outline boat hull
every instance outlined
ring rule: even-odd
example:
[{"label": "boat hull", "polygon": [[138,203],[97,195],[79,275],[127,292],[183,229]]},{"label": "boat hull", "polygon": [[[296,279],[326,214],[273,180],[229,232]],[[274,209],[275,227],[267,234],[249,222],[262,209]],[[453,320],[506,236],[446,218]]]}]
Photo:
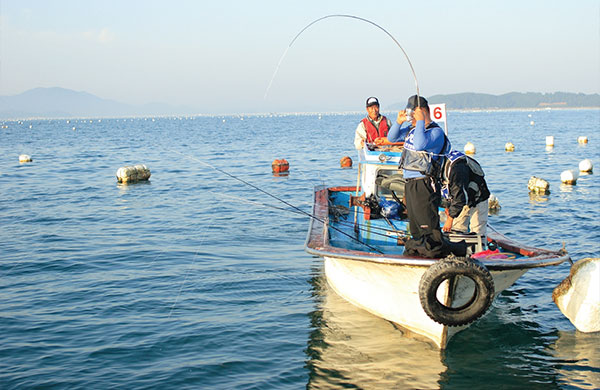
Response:
[{"label": "boat hull", "polygon": [[[450,327],[433,321],[422,308],[419,296],[419,285],[421,278],[429,267],[425,266],[386,264],[336,257],[324,256],[324,268],[327,281],[335,292],[349,302],[375,315],[390,321],[409,331],[414,335],[419,335],[434,343],[438,347],[443,349],[454,334],[468,327],[468,325]],[[491,271],[494,282],[496,295],[511,285],[528,270],[526,269]],[[438,298],[449,305],[454,302],[467,300],[473,292],[468,288],[457,288],[449,289],[447,284],[440,287]]]},{"label": "boat hull", "polygon": [[[443,349],[454,334],[469,326],[447,326],[432,320],[423,309],[419,292],[421,288],[421,279],[426,271],[441,259],[434,259],[404,255],[400,241],[396,242],[395,235],[375,235],[377,228],[381,229],[381,220],[365,220],[360,214],[354,225],[358,230],[352,228],[351,214],[340,212],[347,209],[349,196],[359,192],[356,187],[320,187],[315,188],[312,220],[305,246],[307,252],[324,258],[325,273],[328,283],[337,294],[356,306],[396,324],[413,334],[423,337]],[[494,297],[510,286],[529,269],[560,264],[570,258],[564,250],[553,251],[522,245],[504,236],[488,225],[487,239],[494,242],[506,256],[481,258],[480,262],[489,272],[493,280]],[[448,307],[463,307],[474,295],[474,287],[469,285],[469,278],[458,276],[444,281],[436,291],[437,301]]]}]

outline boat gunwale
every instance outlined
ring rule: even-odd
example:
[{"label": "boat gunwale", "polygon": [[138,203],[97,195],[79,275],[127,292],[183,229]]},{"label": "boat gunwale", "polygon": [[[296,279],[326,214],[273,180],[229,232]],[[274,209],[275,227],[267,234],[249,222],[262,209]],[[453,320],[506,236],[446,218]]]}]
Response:
[{"label": "boat gunwale", "polygon": [[[399,266],[416,266],[429,267],[440,259],[406,256],[398,254],[379,254],[366,251],[334,247],[329,243],[329,234],[325,234],[324,226],[329,224],[329,203],[323,199],[329,200],[329,192],[349,192],[356,191],[356,186],[346,186],[328,187],[324,185],[319,185],[314,187],[313,198],[312,218],[305,243],[305,249],[308,253],[322,257],[329,257]],[[530,269],[560,264],[571,259],[564,249],[556,251],[522,245],[503,235],[489,225],[488,240],[493,240],[501,247],[528,257],[527,259],[478,259],[490,270]]]}]

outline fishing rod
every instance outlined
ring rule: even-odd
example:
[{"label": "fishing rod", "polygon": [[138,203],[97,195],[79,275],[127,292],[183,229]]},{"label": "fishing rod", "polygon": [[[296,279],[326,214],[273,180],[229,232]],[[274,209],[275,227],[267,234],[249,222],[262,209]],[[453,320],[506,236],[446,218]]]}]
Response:
[{"label": "fishing rod", "polygon": [[331,14],[319,18],[310,23],[306,26],[294,37],[286,48],[280,59],[271,79],[265,92],[264,100],[266,100],[269,91],[283,60],[287,54],[288,51],[301,34],[313,25],[320,21],[330,18],[348,18],[365,22],[375,26],[389,36],[400,49],[406,58],[414,79],[416,89],[417,101],[417,105],[420,109],[420,92],[416,73],[408,55],[404,49],[394,36],[381,26],[367,19],[353,15],[345,14]]},{"label": "fishing rod", "polygon": [[[388,233],[394,233],[400,236],[404,235],[399,231],[398,231],[389,218],[385,217],[386,222],[392,226],[391,229],[375,226],[369,226],[369,228],[365,228],[361,227],[358,228],[360,231],[367,232],[373,235],[384,237],[388,237]],[[242,198],[235,196],[225,194],[221,194],[221,196],[257,206],[279,210],[289,212],[300,215],[304,215],[306,214],[297,211],[260,202]],[[355,227],[353,223],[349,221],[338,220],[337,222],[340,226],[352,228]],[[362,211],[358,212],[363,215],[366,214]]]},{"label": "fishing rod", "polygon": [[363,242],[357,238],[345,232],[330,225],[325,221],[319,218],[314,215],[303,210],[280,198],[264,190],[253,184],[230,173],[214,166],[206,162],[189,155],[187,155],[175,150],[169,149],[173,152],[193,160],[213,169],[223,174],[241,182],[257,190],[258,191],[279,201],[290,207],[297,212],[309,217],[325,225],[352,239],[365,246],[373,251],[383,254],[382,251]]}]

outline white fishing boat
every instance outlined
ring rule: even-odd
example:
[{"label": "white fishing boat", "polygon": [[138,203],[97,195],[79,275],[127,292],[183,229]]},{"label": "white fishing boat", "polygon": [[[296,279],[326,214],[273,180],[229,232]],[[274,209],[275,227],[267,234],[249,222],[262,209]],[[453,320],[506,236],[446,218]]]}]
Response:
[{"label": "white fishing boat", "polygon": [[376,147],[368,144],[359,154],[359,178],[356,186],[316,187],[314,193],[313,215],[305,247],[307,252],[323,258],[326,279],[335,292],[352,304],[394,323],[415,335],[422,336],[442,349],[446,347],[450,338],[486,313],[494,298],[532,268],[556,265],[570,259],[564,248],[554,251],[526,246],[515,242],[488,226],[487,237],[483,238],[476,235],[450,235],[449,239],[453,241],[465,239],[470,247],[469,256],[434,259],[404,255],[404,242],[409,236],[407,218],[384,218],[374,210],[372,200],[393,202],[400,196],[397,192],[402,190],[402,171],[398,168],[402,147]]}]

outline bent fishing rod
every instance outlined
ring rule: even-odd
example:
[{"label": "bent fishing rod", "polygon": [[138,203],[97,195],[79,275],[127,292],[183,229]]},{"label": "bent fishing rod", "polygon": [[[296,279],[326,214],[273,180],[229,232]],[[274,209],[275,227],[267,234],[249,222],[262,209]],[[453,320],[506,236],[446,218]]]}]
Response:
[{"label": "bent fishing rod", "polygon": [[357,238],[335,227],[330,225],[324,220],[315,216],[284,200],[251,183],[228,172],[212,165],[193,156],[187,155],[175,150],[169,149],[173,152],[193,160],[202,164],[240,182],[253,188],[258,191],[283,203],[297,212],[309,217],[331,228],[374,251],[383,255],[382,251],[368,244],[363,242]]},{"label": "bent fishing rod", "polygon": [[269,91],[281,65],[288,51],[301,34],[313,25],[323,20],[331,18],[348,18],[365,22],[374,26],[384,32],[387,36],[391,38],[395,44],[399,47],[407,61],[414,79],[416,89],[417,101],[417,105],[420,109],[420,98],[419,100],[420,92],[418,82],[415,70],[409,57],[405,50],[392,34],[382,27],[374,22],[364,18],[353,15],[345,14],[331,14],[319,18],[306,25],[291,41],[286,48],[279,61],[269,83],[264,95],[264,100],[266,100]]}]

